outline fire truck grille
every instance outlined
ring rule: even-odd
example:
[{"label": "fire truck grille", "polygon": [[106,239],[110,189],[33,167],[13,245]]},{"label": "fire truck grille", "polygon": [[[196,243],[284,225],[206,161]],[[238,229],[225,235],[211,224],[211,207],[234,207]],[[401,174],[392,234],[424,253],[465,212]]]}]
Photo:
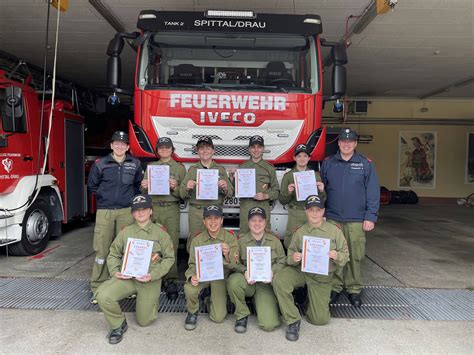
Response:
[{"label": "fire truck grille", "polygon": [[242,140],[246,141],[251,140],[249,139],[253,136],[239,136],[235,138],[234,137],[234,141]]},{"label": "fire truck grille", "polygon": [[210,137],[213,141],[222,140],[222,138],[216,135],[203,135],[205,134],[200,135],[195,134],[191,136],[193,137],[192,138],[197,140],[200,139],[204,137]]},{"label": "fire truck grille", "polygon": [[[232,157],[236,157],[247,156],[248,154],[248,146],[231,146],[215,145],[215,151],[214,156],[218,157],[221,156]],[[197,155],[196,148],[196,146],[193,146],[192,155]]]},{"label": "fire truck grille", "polygon": [[196,154],[195,145],[198,139],[204,136],[208,136],[212,138],[215,144],[215,156],[221,159],[238,160],[248,159],[248,141],[252,135],[260,135],[265,137],[265,147],[264,158],[268,160],[274,160],[286,153],[298,140],[304,125],[304,120],[292,119],[268,119],[258,126],[234,126],[212,125],[198,125],[192,119],[184,117],[176,117],[154,116],[152,118],[154,127],[158,136],[172,136],[176,155],[180,158],[196,158]]}]

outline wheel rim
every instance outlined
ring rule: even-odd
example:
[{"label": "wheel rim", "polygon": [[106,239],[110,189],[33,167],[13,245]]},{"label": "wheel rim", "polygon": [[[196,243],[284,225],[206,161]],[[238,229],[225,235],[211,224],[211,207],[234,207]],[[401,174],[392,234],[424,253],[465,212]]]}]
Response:
[{"label": "wheel rim", "polygon": [[49,222],[47,217],[42,210],[35,210],[30,213],[26,225],[26,236],[28,240],[32,243],[36,243],[44,239],[48,232]]}]

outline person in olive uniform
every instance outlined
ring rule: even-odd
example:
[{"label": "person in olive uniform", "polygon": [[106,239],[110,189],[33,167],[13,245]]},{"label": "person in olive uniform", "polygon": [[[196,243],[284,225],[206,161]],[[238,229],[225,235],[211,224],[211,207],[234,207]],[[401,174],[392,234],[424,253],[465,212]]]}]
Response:
[{"label": "person in olive uniform", "polygon": [[[210,137],[204,136],[197,140],[196,148],[200,161],[190,167],[180,186],[180,198],[189,202],[189,212],[188,216],[189,230],[189,236],[187,242],[187,249],[189,252],[189,247],[193,237],[203,231],[204,227],[202,221],[202,211],[206,206],[215,205],[222,205],[224,197],[229,197],[233,196],[234,190],[224,167],[218,164],[213,161],[213,156],[215,152],[213,141]],[[197,169],[217,169],[219,173],[218,188],[219,192],[217,200],[198,200],[196,197]]]},{"label": "person in olive uniform", "polygon": [[[140,161],[127,153],[129,146],[129,137],[127,133],[118,130],[112,136],[110,146],[112,150],[111,154],[97,160],[92,167],[88,177],[88,189],[90,193],[95,193],[97,203],[97,207],[93,245],[96,255],[91,274],[91,289],[94,295],[99,285],[110,278],[106,262],[110,247],[114,239],[122,228],[133,222],[130,211],[130,207],[133,196],[139,193],[140,183],[143,177],[143,173]],[[93,295],[92,303],[97,303]]]},{"label": "person in olive uniform", "polygon": [[[161,226],[151,221],[152,209],[152,201],[148,195],[137,195],[133,199],[131,207],[134,223],[124,228],[113,242],[107,260],[109,271],[112,277],[101,285],[97,291],[97,298],[99,306],[102,311],[111,330],[108,335],[109,344],[115,344],[120,342],[128,327],[125,317],[120,308],[119,301],[133,294],[137,294],[136,303],[136,313],[137,321],[140,326],[148,326],[157,319],[162,278],[166,275],[175,261],[173,247],[170,237]],[[148,273],[142,276],[133,278],[122,274],[121,269],[129,237],[153,242],[152,253]]]},{"label": "person in olive uniform", "polygon": [[[285,173],[282,180],[279,198],[280,203],[289,207],[286,231],[284,241],[284,245],[288,250],[292,236],[299,227],[306,223],[305,205],[305,201],[297,201],[295,189],[294,173],[304,171],[311,170],[308,166],[310,159],[310,152],[305,144],[300,144],[295,147],[294,155],[294,159],[296,163],[293,169]],[[316,172],[315,174],[318,193],[322,200],[325,200],[326,195],[324,191],[324,185],[320,180],[320,175]]]},{"label": "person in olive uniform", "polygon": [[[307,223],[298,229],[292,237],[292,241],[288,250],[287,266],[276,275],[273,281],[273,287],[280,309],[284,323],[288,325],[286,337],[289,341],[298,341],[301,318],[300,314],[294,302],[292,292],[297,288],[307,285],[308,295],[306,314],[308,322],[315,325],[323,325],[328,323],[330,319],[329,304],[331,289],[331,284],[336,265],[343,266],[347,263],[349,256],[347,244],[341,231],[334,225],[324,221],[324,204],[318,195],[311,195],[306,199],[305,204],[307,219]],[[330,239],[329,271],[328,276],[304,272],[301,271],[302,249],[304,236],[309,236]]]},{"label": "person in olive uniform", "polygon": [[[256,195],[252,198],[240,198],[240,235],[249,231],[248,222],[248,211],[254,207],[259,207],[265,210],[268,217],[267,220],[267,230],[271,230],[270,219],[270,205],[271,201],[277,200],[279,193],[279,187],[274,166],[263,159],[264,147],[264,140],[262,136],[255,135],[250,138],[249,143],[249,151],[251,158],[244,163],[240,164],[238,168],[247,169],[255,169],[256,177]],[[230,171],[235,172],[235,168]]]},{"label": "person in olive uniform", "polygon": [[229,276],[227,283],[227,287],[230,298],[235,307],[235,314],[236,321],[234,329],[238,333],[244,333],[247,329],[247,322],[250,311],[246,303],[245,297],[253,297],[253,301],[255,305],[258,325],[265,331],[271,331],[280,325],[278,305],[272,287],[271,282],[257,282],[249,278],[247,267],[247,247],[271,247],[272,278],[286,265],[286,256],[281,241],[275,236],[265,231],[266,223],[266,211],[259,207],[254,207],[249,211],[248,216],[249,232],[240,235],[238,240],[239,248],[240,262],[236,267],[236,272]]},{"label": "person in olive uniform", "polygon": [[[173,141],[167,137],[160,137],[157,142],[156,147],[156,152],[160,157],[159,161],[150,163],[149,165],[168,165],[170,172],[170,195],[154,195],[151,197],[153,202],[153,213],[152,218],[153,222],[159,223],[165,227],[167,232],[171,237],[175,253],[175,262],[170,271],[166,276],[166,289],[167,297],[171,300],[176,300],[178,296],[178,288],[176,282],[178,280],[177,259],[177,253],[179,245],[180,228],[179,187],[186,174],[186,170],[183,164],[176,162],[172,157],[174,150]],[[141,187],[143,191],[148,190],[148,171],[145,171],[144,179],[141,183]]]},{"label": "person in olive uniform", "polygon": [[321,177],[325,185],[327,195],[326,206],[326,220],[341,227],[348,244],[351,257],[345,267],[336,270],[330,302],[335,304],[344,288],[347,290],[351,304],[358,308],[362,305],[361,293],[363,285],[361,269],[361,263],[365,256],[366,233],[374,229],[378,216],[380,201],[380,187],[374,165],[371,160],[356,152],[357,142],[357,133],[349,128],[344,128],[340,131],[338,144],[339,148],[338,153],[325,159],[321,167]]},{"label": "person in olive uniform", "polygon": [[[197,324],[197,313],[199,309],[199,295],[202,290],[206,293],[210,287],[209,310],[209,316],[211,320],[217,323],[223,322],[227,314],[227,301],[226,280],[229,274],[236,266],[239,261],[238,246],[236,237],[222,227],[223,221],[223,211],[221,207],[217,205],[211,205],[203,208],[203,219],[205,230],[193,238],[191,242],[188,264],[188,268],[185,274],[186,282],[184,288],[187,304],[187,309],[188,313],[185,322],[185,330],[192,330],[196,328]],[[224,279],[207,282],[199,282],[196,271],[195,248],[201,246],[211,245],[214,244],[222,244],[224,275]]]}]

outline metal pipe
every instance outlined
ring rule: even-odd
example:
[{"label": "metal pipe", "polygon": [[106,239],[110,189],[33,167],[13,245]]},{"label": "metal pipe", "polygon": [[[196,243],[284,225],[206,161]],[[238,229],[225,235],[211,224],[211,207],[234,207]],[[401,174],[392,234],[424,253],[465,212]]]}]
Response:
[{"label": "metal pipe", "polygon": [[[360,124],[375,125],[373,124],[382,125],[398,125],[402,124],[407,125],[437,125],[460,126],[474,126],[474,118],[456,119],[443,118],[435,119],[428,119],[406,118],[348,118],[344,124]],[[328,125],[337,125],[343,123],[339,118],[329,117],[323,117],[322,123]]]}]

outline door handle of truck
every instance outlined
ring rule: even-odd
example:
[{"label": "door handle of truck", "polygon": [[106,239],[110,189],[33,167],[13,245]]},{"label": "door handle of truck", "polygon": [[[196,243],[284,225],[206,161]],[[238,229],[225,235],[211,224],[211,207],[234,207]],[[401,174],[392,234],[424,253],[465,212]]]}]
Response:
[{"label": "door handle of truck", "polygon": [[25,161],[32,161],[33,159],[33,157],[29,156],[24,156],[23,159]]}]

